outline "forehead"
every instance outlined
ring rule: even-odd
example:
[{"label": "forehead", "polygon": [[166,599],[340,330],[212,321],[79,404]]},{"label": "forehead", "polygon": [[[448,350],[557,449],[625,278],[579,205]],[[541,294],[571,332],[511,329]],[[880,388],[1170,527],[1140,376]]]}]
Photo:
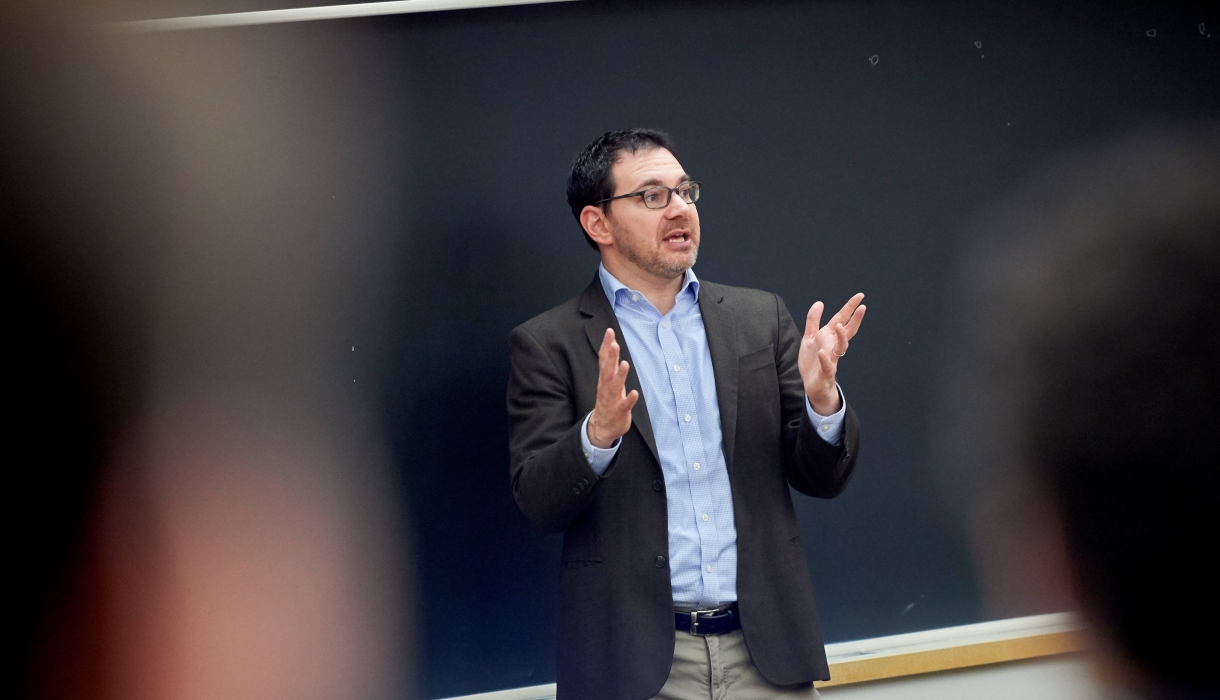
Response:
[{"label": "forehead", "polygon": [[686,174],[681,165],[671,152],[660,147],[635,152],[625,151],[619,154],[619,158],[612,167],[611,172],[616,189],[633,188],[646,183],[658,183],[670,185],[676,185]]}]

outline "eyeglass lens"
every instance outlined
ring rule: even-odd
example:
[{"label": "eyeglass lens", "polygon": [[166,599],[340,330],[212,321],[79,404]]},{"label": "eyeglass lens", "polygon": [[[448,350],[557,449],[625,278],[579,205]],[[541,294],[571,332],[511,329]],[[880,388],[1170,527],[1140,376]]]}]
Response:
[{"label": "eyeglass lens", "polygon": [[674,190],[664,187],[655,187],[644,190],[642,194],[643,202],[647,208],[658,209],[668,206],[671,199],[672,192],[676,191],[683,201],[689,204],[697,201],[699,197],[699,183],[690,182],[677,186]]}]

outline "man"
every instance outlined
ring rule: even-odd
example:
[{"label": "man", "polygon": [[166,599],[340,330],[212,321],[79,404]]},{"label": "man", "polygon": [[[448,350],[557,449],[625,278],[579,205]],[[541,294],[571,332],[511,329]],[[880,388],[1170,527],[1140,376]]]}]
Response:
[{"label": "man", "polygon": [[1209,128],[1141,131],[1104,146],[1082,149],[1037,172],[982,224],[966,257],[956,302],[957,325],[946,346],[944,462],[955,467],[954,481],[963,487],[984,586],[993,611],[1004,616],[1077,606],[1091,635],[1090,652],[1103,680],[1122,698],[1220,698],[1214,645],[1201,641],[1218,623],[1214,566],[1220,487],[1215,445],[1220,425],[1220,130]]},{"label": "man", "polygon": [[817,697],[811,681],[829,677],[808,571],[788,487],[825,499],[843,491],[859,452],[859,426],[835,382],[837,365],[864,318],[863,294],[856,295],[822,328],[822,302],[811,307],[802,336],[780,298],[770,293],[700,282],[692,271],[700,241],[698,186],[682,168],[666,133],[633,128],[604,134],[577,156],[568,183],[568,201],[588,240],[602,255],[598,274],[580,295],[514,329],[510,341],[511,370],[507,393],[513,495],[524,517],[547,532],[564,532],[560,579],[557,677],[559,698],[596,699]]}]

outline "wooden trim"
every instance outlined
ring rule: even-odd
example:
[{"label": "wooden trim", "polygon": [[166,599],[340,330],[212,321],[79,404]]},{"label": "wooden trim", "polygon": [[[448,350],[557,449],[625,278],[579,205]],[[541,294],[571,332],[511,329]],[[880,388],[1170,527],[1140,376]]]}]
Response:
[{"label": "wooden trim", "polygon": [[935,649],[838,662],[830,665],[832,680],[814,683],[819,688],[999,663],[1079,652],[1086,648],[1084,634],[1078,630],[1064,631]]}]

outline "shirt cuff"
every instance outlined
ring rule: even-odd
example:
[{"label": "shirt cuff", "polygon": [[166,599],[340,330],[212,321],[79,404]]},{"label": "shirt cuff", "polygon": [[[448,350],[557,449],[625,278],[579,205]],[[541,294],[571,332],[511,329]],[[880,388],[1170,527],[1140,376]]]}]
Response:
[{"label": "shirt cuff", "polygon": [[820,437],[830,444],[839,445],[841,441],[842,424],[844,420],[846,408],[846,401],[840,386],[836,383],[841,405],[839,410],[831,416],[823,416],[815,412],[806,395],[806,405],[808,416]]},{"label": "shirt cuff", "polygon": [[580,433],[583,453],[592,469],[599,476],[603,475],[616,453],[621,441],[621,437],[615,440],[609,448],[598,448],[590,442],[587,431],[592,412],[589,413],[582,423]]}]

